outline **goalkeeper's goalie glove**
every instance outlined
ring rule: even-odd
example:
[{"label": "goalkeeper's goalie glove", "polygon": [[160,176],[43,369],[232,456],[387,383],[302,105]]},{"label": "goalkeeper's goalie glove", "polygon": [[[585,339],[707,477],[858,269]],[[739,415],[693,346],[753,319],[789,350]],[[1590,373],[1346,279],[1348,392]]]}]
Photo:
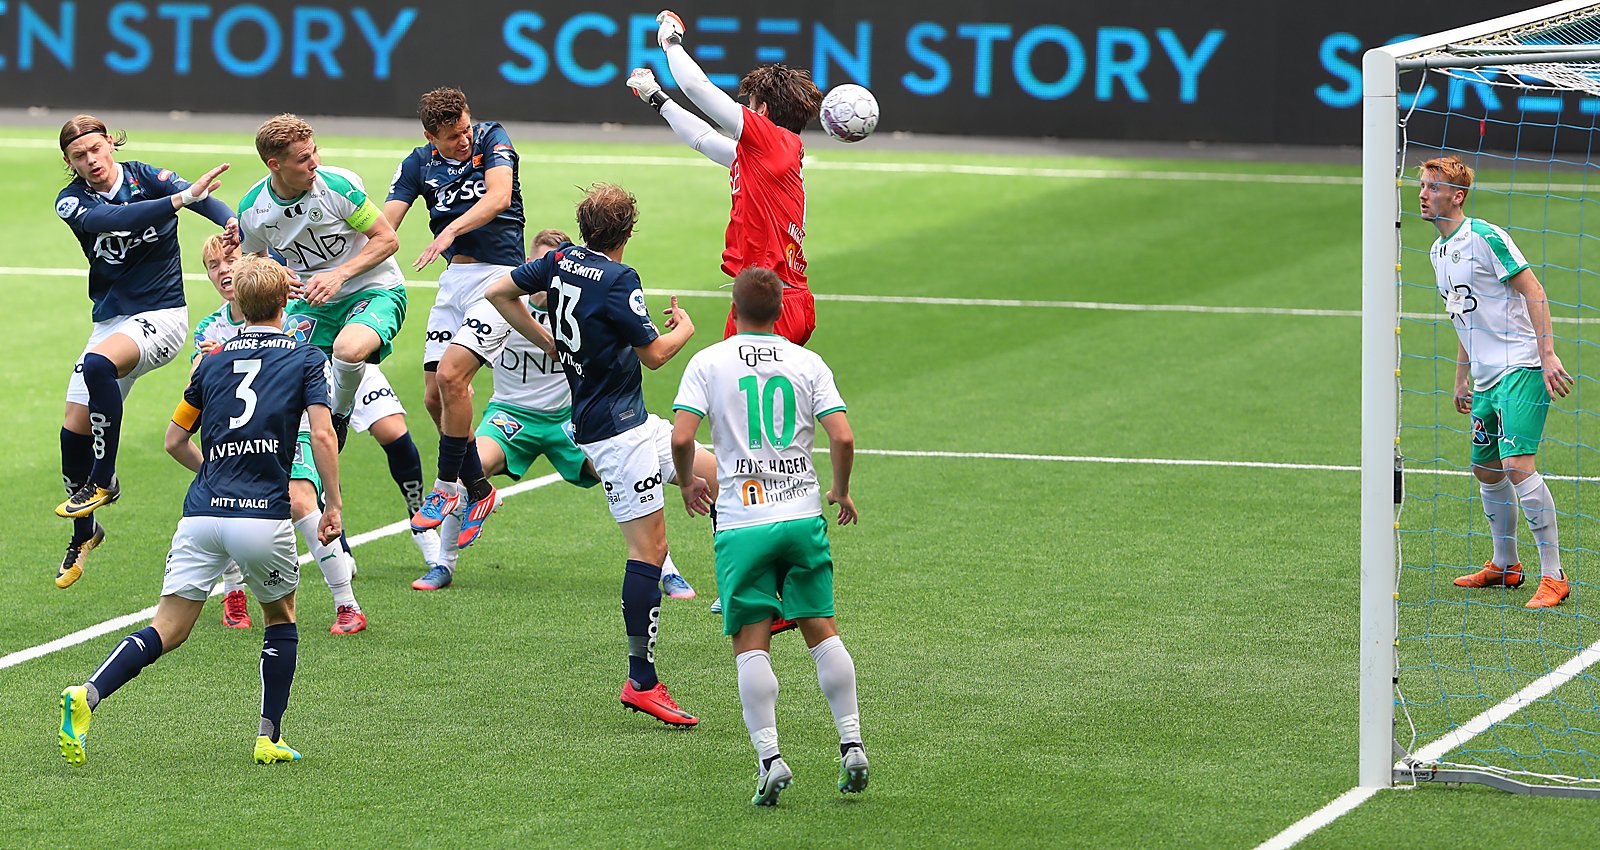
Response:
[{"label": "goalkeeper's goalie glove", "polygon": [[651,70],[646,68],[635,68],[626,82],[629,88],[641,99],[660,112],[664,105],[671,100],[665,93]]},{"label": "goalkeeper's goalie glove", "polygon": [[682,19],[675,13],[669,10],[663,10],[655,17],[659,25],[658,32],[658,44],[664,51],[671,45],[679,45],[686,30]]}]

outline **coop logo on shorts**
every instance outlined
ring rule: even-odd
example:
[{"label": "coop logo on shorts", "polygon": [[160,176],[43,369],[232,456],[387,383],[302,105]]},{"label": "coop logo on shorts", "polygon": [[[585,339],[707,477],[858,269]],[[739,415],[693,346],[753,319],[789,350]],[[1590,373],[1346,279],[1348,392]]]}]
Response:
[{"label": "coop logo on shorts", "polygon": [[502,411],[498,411],[489,419],[489,423],[498,429],[508,438],[513,438],[525,427],[519,421]]},{"label": "coop logo on shorts", "polygon": [[1488,445],[1491,441],[1484,422],[1481,418],[1474,416],[1472,419],[1472,443],[1476,445]]},{"label": "coop logo on shorts", "polygon": [[638,315],[642,317],[648,317],[648,311],[644,295],[641,289],[636,288],[629,294],[629,303],[632,310]]},{"label": "coop logo on shorts", "polygon": [[315,318],[304,315],[297,314],[286,317],[284,331],[291,336],[298,342],[310,342],[317,322]]},{"label": "coop logo on shorts", "polygon": [[663,485],[663,475],[658,471],[657,473],[640,481],[634,482],[633,489],[636,493],[644,493]]},{"label": "coop logo on shorts", "polygon": [[56,207],[56,211],[59,217],[66,219],[70,218],[79,208],[79,200],[75,197],[68,196],[60,199]]}]

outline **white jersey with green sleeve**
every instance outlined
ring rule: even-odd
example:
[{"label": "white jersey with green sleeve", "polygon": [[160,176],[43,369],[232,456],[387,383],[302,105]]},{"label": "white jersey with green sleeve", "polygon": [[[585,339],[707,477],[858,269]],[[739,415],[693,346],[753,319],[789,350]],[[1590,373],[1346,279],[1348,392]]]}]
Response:
[{"label": "white jersey with green sleeve", "polygon": [[830,369],[819,355],[776,335],[740,333],[697,352],[688,363],[673,407],[709,418],[718,476],[717,529],[724,530],[820,516],[823,504],[812,457],[816,419],[846,409]]},{"label": "white jersey with green sleeve", "polygon": [[[354,258],[369,241],[364,233],[382,213],[377,204],[369,198],[359,177],[351,171],[330,166],[318,167],[310,190],[294,199],[279,198],[270,186],[270,177],[262,179],[245,193],[238,212],[244,254],[275,250],[304,281],[318,272],[328,271]],[[401,287],[405,281],[398,265],[391,256],[369,270],[348,280],[331,300],[339,300],[365,290]]]},{"label": "white jersey with green sleeve", "polygon": [[[494,388],[492,401],[532,411],[554,411],[570,407],[572,403],[570,386],[560,362],[550,359],[539,347],[512,329],[503,347],[492,364]],[[532,314],[548,330],[550,326],[547,312],[537,307],[529,307]],[[528,301],[524,298],[518,300],[526,306]]]},{"label": "white jersey with green sleeve", "polygon": [[1436,273],[1436,285],[1470,363],[1470,369],[1476,392],[1489,389],[1514,368],[1541,368],[1536,335],[1525,298],[1508,284],[1511,278],[1530,266],[1505,230],[1481,219],[1467,218],[1448,236],[1435,240],[1429,254]]},{"label": "white jersey with green sleeve", "polygon": [[232,316],[230,303],[224,302],[218,309],[200,320],[192,332],[194,348],[191,358],[191,364],[202,355],[201,344],[208,341],[222,344],[236,337],[246,324],[242,319],[235,321]]}]

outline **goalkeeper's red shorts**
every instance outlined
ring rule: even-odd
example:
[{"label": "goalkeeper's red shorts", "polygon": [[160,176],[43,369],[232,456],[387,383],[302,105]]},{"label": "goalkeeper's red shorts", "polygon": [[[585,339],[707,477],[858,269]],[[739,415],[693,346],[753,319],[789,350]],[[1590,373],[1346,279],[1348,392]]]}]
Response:
[{"label": "goalkeeper's red shorts", "polygon": [[[786,286],[782,291],[782,302],[780,315],[777,321],[775,331],[781,336],[798,345],[805,345],[816,328],[815,298],[808,289]],[[731,308],[725,327],[725,339],[737,333]]]}]

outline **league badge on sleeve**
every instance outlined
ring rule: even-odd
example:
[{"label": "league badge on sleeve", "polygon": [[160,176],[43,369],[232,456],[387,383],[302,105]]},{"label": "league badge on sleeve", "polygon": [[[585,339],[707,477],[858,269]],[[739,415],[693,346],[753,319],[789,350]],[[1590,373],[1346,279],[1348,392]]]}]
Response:
[{"label": "league badge on sleeve", "polygon": [[70,218],[79,209],[79,202],[77,198],[70,196],[60,198],[56,207],[56,211],[59,217],[65,220]]},{"label": "league badge on sleeve", "polygon": [[641,289],[634,289],[629,296],[629,304],[633,312],[642,317],[648,317],[648,310],[644,294]]}]

